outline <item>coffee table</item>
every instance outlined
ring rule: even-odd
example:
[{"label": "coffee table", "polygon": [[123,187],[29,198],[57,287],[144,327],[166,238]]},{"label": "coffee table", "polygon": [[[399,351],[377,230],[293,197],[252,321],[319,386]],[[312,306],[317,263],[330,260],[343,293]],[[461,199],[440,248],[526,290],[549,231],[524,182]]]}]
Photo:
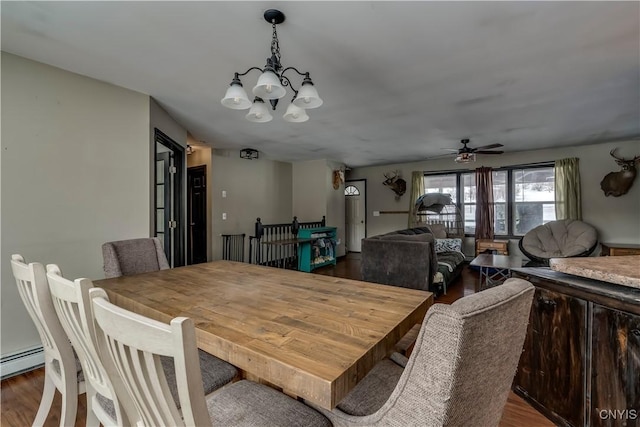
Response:
[{"label": "coffee table", "polygon": [[470,265],[480,267],[480,289],[482,290],[500,284],[505,280],[511,276],[510,269],[522,267],[522,259],[518,256],[513,255],[507,256],[503,255],[481,254],[471,261]]}]

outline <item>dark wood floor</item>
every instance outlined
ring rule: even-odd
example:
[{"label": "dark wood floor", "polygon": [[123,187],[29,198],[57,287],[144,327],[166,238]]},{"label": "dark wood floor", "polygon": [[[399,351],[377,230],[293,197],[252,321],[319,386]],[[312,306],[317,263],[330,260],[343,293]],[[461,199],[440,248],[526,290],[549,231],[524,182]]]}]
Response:
[{"label": "dark wood floor", "polygon": [[[31,425],[37,411],[43,387],[44,375],[44,370],[42,368],[1,381],[1,402],[0,425],[4,427],[21,427]],[[511,392],[499,427],[551,427],[553,424],[519,397]],[[447,294],[436,299],[438,303],[450,303],[462,297],[476,292],[478,279],[478,273],[467,268],[463,272],[460,279],[449,287]],[[360,259],[359,254],[350,254],[339,260],[336,266],[330,266],[314,271],[315,273],[360,280]],[[59,422],[61,398],[57,392],[52,408],[44,426],[57,426]],[[78,414],[75,426],[80,427],[85,425],[86,413],[86,402],[83,394],[78,400]]]}]

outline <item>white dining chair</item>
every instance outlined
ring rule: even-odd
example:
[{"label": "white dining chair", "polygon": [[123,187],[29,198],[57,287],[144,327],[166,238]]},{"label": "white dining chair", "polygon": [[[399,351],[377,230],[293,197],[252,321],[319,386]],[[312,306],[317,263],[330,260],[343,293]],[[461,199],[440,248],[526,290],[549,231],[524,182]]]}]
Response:
[{"label": "white dining chair", "polygon": [[89,279],[77,279],[73,281],[64,278],[58,266],[50,263],[47,267],[47,278],[54,308],[62,326],[77,353],[85,375],[87,398],[87,407],[86,426],[97,426],[101,423],[105,426],[124,425],[129,424],[119,402],[115,397],[112,381],[119,381],[118,377],[109,377],[99,357],[95,342],[95,328],[89,314],[90,307],[89,290],[93,285]]},{"label": "white dining chair", "polygon": [[[90,291],[98,341],[103,358],[109,372],[116,372],[122,377],[125,388],[115,387],[119,399],[132,399],[137,411],[129,417],[140,419],[140,424],[146,426],[166,425],[177,426],[272,426],[327,427],[332,425],[325,417],[309,407],[272,388],[245,380],[230,384],[205,397],[200,377],[194,324],[191,319],[183,317],[174,318],[168,325],[126,310],[110,303],[105,290],[95,287]],[[173,357],[181,407],[179,411],[172,399],[160,361],[160,356]]]},{"label": "white dining chair", "polygon": [[20,296],[30,316],[34,323],[42,341],[45,363],[44,389],[36,416],[33,422],[33,426],[42,426],[50,412],[56,389],[61,393],[62,399],[60,422],[60,426],[74,425],[76,419],[78,394],[85,393],[85,385],[83,373],[79,368],[70,342],[58,319],[53,304],[48,285],[44,266],[39,263],[32,263],[26,264],[23,257],[18,254],[13,254],[11,261],[12,272],[15,278]]}]

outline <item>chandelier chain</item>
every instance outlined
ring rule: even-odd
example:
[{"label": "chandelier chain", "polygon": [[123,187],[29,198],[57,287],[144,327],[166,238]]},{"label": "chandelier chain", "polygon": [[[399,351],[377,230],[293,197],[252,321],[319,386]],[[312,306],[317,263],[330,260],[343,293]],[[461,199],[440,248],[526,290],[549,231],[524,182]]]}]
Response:
[{"label": "chandelier chain", "polygon": [[272,34],[271,51],[272,55],[276,57],[279,65],[280,64],[281,58],[279,43],[278,36],[277,38],[276,22],[272,23]]}]

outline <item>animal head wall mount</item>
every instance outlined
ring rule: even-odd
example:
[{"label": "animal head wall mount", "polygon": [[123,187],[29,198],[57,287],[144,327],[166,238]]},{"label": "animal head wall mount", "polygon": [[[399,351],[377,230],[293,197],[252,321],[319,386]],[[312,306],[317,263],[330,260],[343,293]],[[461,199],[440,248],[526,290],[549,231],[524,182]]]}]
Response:
[{"label": "animal head wall mount", "polygon": [[616,149],[612,149],[610,154],[618,165],[622,167],[620,171],[608,173],[603,179],[600,184],[601,188],[607,197],[610,196],[618,197],[627,193],[632,185],[637,173],[636,167],[636,163],[640,162],[640,155],[636,156],[632,159],[626,159],[618,157],[614,154]]},{"label": "animal head wall mount", "polygon": [[396,194],[395,199],[399,200],[402,195],[406,192],[406,181],[400,177],[400,172],[397,170],[391,173],[384,173],[385,181],[383,181],[383,185],[388,186]]}]

